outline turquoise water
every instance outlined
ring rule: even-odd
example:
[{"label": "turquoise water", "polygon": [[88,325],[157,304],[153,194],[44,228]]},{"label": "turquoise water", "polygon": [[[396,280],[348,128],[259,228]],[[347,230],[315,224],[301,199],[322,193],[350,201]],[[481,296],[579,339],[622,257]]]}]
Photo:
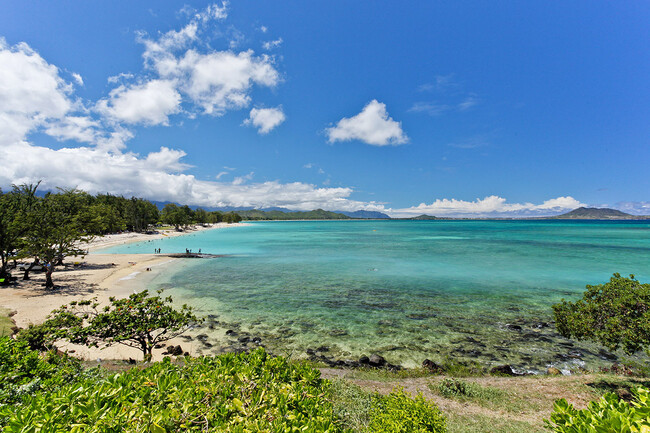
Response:
[{"label": "turquoise water", "polygon": [[450,358],[494,364],[508,362],[526,370],[539,370],[551,365],[569,369],[581,365],[592,367],[605,363],[605,355],[595,346],[565,340],[554,333],[550,306],[562,298],[576,299],[588,284],[604,283],[614,272],[633,273],[642,281],[650,280],[650,223],[642,222],[498,221],[322,221],[314,222],[264,222],[112,248],[101,252],[124,253],[151,253],[158,247],[164,253],[183,252],[187,249],[229,256],[224,258],[191,260],[168,277],[165,286],[172,289],[172,294],[198,307],[202,314],[214,314],[208,334],[215,348],[231,345],[232,339],[224,335],[226,328],[258,336],[273,351],[300,356],[306,349],[327,346],[327,356],[352,359],[378,351],[391,362],[412,366],[427,358],[439,361]]}]

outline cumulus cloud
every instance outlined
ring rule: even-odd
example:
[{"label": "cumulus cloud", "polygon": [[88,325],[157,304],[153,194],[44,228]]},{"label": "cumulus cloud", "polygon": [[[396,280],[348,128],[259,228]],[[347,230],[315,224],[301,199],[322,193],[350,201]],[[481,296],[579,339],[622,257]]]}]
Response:
[{"label": "cumulus cloud", "polygon": [[[320,208],[349,210],[376,205],[350,200],[351,188],[325,188],[301,182],[283,183],[276,181],[251,183],[253,173],[237,178],[233,182],[203,181],[188,173],[190,166],[183,162],[185,151],[168,147],[143,155],[127,150],[125,144],[135,136],[129,126],[134,124],[155,125],[166,124],[171,114],[185,111],[183,103],[198,104],[205,113],[216,115],[227,109],[243,107],[249,103],[251,85],[273,86],[280,80],[269,56],[256,57],[253,52],[212,51],[202,52],[192,46],[197,40],[205,23],[225,15],[223,8],[209,8],[193,15],[192,22],[178,31],[165,33],[148,45],[150,66],[145,66],[145,75],[120,74],[110,78],[109,83],[118,85],[104,99],[86,106],[74,94],[74,86],[61,77],[59,68],[49,63],[25,43],[11,47],[0,39],[0,161],[11,161],[0,172],[0,188],[9,188],[12,184],[31,183],[42,180],[42,190],[52,190],[58,187],[82,189],[92,193],[106,192],[128,196],[133,195],[155,200],[172,201],[203,206],[284,207],[297,210]],[[284,115],[279,107],[274,109],[259,109],[249,118],[262,133],[280,124]],[[67,143],[64,148],[55,149],[30,142],[30,133],[42,132]],[[231,167],[225,167],[217,179],[232,171]],[[71,140],[86,144],[76,146]]]},{"label": "cumulus cloud", "polygon": [[156,79],[137,85],[126,86],[122,85],[110,92],[109,98],[100,100],[96,107],[99,112],[108,117],[127,124],[168,125],[168,116],[180,111],[181,96],[176,90],[174,81]]},{"label": "cumulus cloud", "polygon": [[401,123],[396,121],[389,117],[386,109],[386,105],[375,100],[371,100],[363,109],[360,113],[352,117],[341,119],[335,126],[326,129],[330,143],[341,141],[359,140],[371,145],[380,146],[405,144],[409,139],[402,130]]},{"label": "cumulus cloud", "polygon": [[540,204],[526,203],[508,203],[506,199],[498,196],[494,195],[472,201],[452,199],[438,199],[430,204],[423,203],[414,207],[390,210],[392,215],[405,216],[416,216],[422,214],[437,216],[462,217],[503,217],[552,215],[572,210],[585,205],[572,197],[566,196],[547,200]]},{"label": "cumulus cloud", "polygon": [[285,121],[285,116],[281,106],[274,108],[254,108],[250,111],[249,118],[244,121],[244,124],[253,126],[258,128],[258,133],[262,134],[266,134]]},{"label": "cumulus cloud", "polygon": [[7,45],[4,39],[0,39],[0,116],[0,142],[14,142],[20,140],[29,132],[49,121],[64,118],[73,108],[76,102],[71,99],[72,85],[61,78],[57,67],[48,63],[25,43],[21,43],[11,47]]},{"label": "cumulus cloud", "polygon": [[266,55],[258,56],[250,49],[238,53],[231,50],[220,51],[212,50],[208,44],[202,43],[201,37],[210,21],[224,19],[227,15],[226,9],[227,3],[220,6],[213,5],[194,15],[190,22],[179,31],[171,30],[154,39],[145,34],[139,34],[138,39],[145,47],[143,57],[146,69],[156,74],[157,78],[173,84],[176,91],[182,96],[184,101],[197,108],[205,115],[222,116],[227,110],[246,108],[251,102],[251,91],[253,86],[275,87],[280,81],[280,76],[274,65],[273,58]]},{"label": "cumulus cloud", "polygon": [[66,116],[50,123],[46,123],[44,132],[53,137],[59,141],[74,140],[79,142],[94,143],[98,140],[98,130],[100,126],[99,122],[87,116],[72,116]]},{"label": "cumulus cloud", "polygon": [[355,210],[361,208],[380,209],[384,206],[349,199],[352,188],[324,188],[302,182],[284,183],[273,181],[247,184],[245,180],[252,177],[252,173],[235,182],[218,182],[198,180],[195,176],[179,172],[187,167],[180,159],[186,154],[182,151],[164,148],[143,157],[130,152],[110,152],[92,147],[65,148],[56,150],[23,142],[0,146],[0,159],[14,161],[0,172],[0,186],[7,187],[12,183],[31,183],[43,179],[41,189],[46,190],[61,187],[79,188],[92,193],[107,193],[139,196],[162,201],[173,201],[194,205],[224,207],[228,206],[265,208],[277,206],[295,210],[303,210],[320,208],[334,210]]}]

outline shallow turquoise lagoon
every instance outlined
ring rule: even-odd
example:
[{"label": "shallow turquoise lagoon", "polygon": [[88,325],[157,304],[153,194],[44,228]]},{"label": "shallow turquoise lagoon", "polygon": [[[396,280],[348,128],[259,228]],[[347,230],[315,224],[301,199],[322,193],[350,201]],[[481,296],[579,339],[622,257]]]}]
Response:
[{"label": "shallow turquoise lagoon", "polygon": [[551,365],[569,369],[584,366],[594,368],[614,358],[594,346],[565,340],[554,333],[550,306],[562,298],[577,299],[588,284],[604,283],[615,272],[635,275],[642,281],[650,281],[650,224],[646,222],[614,222],[530,221],[361,221],[261,222],[223,229],[204,231],[185,236],[121,246],[101,251],[113,253],[151,253],[158,247],[165,253],[192,251],[228,255],[222,258],[189,260],[169,274],[165,283],[174,296],[198,307],[202,314],[213,314],[208,332],[215,349],[233,343],[223,332],[228,328],[260,337],[271,351],[302,356],[306,349],[323,347],[325,355],[340,358],[352,358],[378,351],[391,362],[413,366],[428,358],[439,361],[450,358],[493,364],[508,362],[522,369],[537,371]]}]

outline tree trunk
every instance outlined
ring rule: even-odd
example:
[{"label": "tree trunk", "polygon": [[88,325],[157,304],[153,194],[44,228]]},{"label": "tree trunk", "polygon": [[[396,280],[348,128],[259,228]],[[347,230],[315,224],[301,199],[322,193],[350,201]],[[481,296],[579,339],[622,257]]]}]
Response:
[{"label": "tree trunk", "polygon": [[39,264],[39,260],[37,257],[30,265],[29,267],[25,269],[23,277],[23,280],[30,280],[29,273],[33,268],[35,266],[38,264]]},{"label": "tree trunk", "polygon": [[3,255],[2,260],[2,264],[0,270],[0,279],[6,279],[2,282],[8,283],[8,279],[9,275],[7,271],[7,262]]},{"label": "tree trunk", "polygon": [[52,289],[55,287],[54,286],[52,278],[52,274],[54,269],[54,265],[49,265],[48,267],[47,265],[46,278],[46,283],[45,285],[46,289]]}]

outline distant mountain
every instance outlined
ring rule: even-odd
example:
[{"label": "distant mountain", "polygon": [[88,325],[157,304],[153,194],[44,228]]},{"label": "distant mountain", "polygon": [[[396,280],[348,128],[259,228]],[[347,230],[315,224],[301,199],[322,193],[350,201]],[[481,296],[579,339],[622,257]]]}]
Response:
[{"label": "distant mountain", "polygon": [[424,214],[409,219],[416,220],[433,220],[440,219],[435,216],[428,215]]},{"label": "distant mountain", "polygon": [[390,219],[391,217],[381,212],[375,211],[359,210],[354,212],[346,211],[336,211],[336,212],[347,216],[351,218],[360,219]]},{"label": "distant mountain", "polygon": [[589,208],[581,207],[579,208],[564,214],[553,217],[551,218],[560,219],[644,219],[647,217],[642,217],[631,215],[615,209],[607,208]]},{"label": "distant mountain", "polygon": [[253,210],[235,211],[245,220],[336,220],[349,219],[351,218],[344,214],[327,211],[320,209],[309,211],[298,211],[286,212],[274,210],[272,211],[266,211],[254,209]]}]

